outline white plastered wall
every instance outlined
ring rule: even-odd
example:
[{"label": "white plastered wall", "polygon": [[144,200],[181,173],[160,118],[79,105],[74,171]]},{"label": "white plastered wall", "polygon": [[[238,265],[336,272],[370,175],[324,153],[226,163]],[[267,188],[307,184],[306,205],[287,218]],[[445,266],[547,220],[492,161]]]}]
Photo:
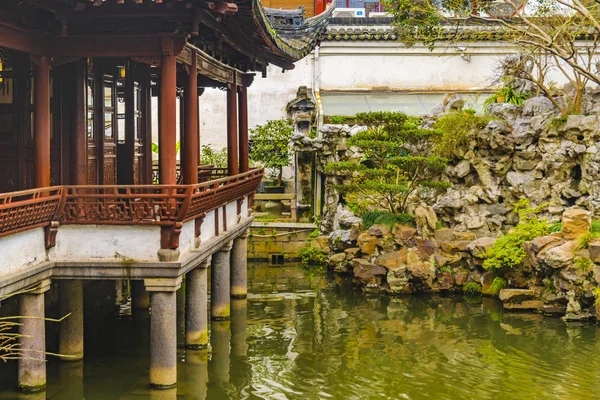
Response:
[{"label": "white plastered wall", "polygon": [[215,215],[216,209],[207,213],[202,224],[201,229],[201,235],[200,233],[201,243],[215,236]]},{"label": "white plastered wall", "polygon": [[38,228],[14,234],[6,237],[0,238],[0,247],[2,250],[0,253],[0,277],[10,275],[30,266],[43,262],[47,260],[45,245],[44,228]]},{"label": "white plastered wall", "polygon": [[229,203],[226,206],[226,211],[227,223],[226,225],[229,229],[234,226],[237,222],[237,201]]},{"label": "white plastered wall", "polygon": [[50,261],[90,261],[94,260],[103,261],[159,261],[157,252],[160,248],[160,226],[120,226],[98,225],[64,225],[59,228],[56,240],[56,246],[49,251]]}]

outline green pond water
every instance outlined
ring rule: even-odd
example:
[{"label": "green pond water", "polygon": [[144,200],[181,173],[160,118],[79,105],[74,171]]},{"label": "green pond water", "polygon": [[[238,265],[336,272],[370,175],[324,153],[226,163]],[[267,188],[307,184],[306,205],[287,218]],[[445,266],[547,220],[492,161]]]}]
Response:
[{"label": "green pond water", "polygon": [[178,388],[168,391],[152,391],[148,389],[149,320],[101,313],[96,319],[86,315],[85,361],[77,363],[60,363],[51,359],[48,364],[48,389],[44,396],[20,396],[14,389],[16,375],[14,366],[0,366],[0,398],[103,399],[600,399],[600,329],[595,325],[568,325],[559,320],[526,313],[503,313],[500,303],[490,299],[479,300],[433,296],[392,298],[385,296],[368,297],[350,290],[347,282],[318,276],[309,277],[298,267],[269,268],[261,265],[250,267],[250,298],[232,303],[231,322],[214,323],[211,328],[211,352],[179,350]]}]

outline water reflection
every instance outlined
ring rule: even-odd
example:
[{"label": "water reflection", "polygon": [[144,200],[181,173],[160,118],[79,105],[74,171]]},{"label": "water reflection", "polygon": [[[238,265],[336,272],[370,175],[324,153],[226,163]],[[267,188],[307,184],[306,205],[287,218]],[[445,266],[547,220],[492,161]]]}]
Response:
[{"label": "water reflection", "polygon": [[[231,320],[211,323],[211,349],[199,350],[179,350],[178,387],[170,391],[152,391],[148,389],[148,318],[115,318],[96,321],[86,319],[86,357],[83,363],[49,363],[47,399],[336,399],[594,399],[600,378],[599,329],[594,325],[570,325],[535,314],[504,313],[500,304],[492,299],[469,300],[461,298],[364,296],[351,291],[342,280],[329,280],[320,276],[306,277],[301,269],[255,266],[250,271],[251,291],[248,300],[233,300],[231,306]],[[12,389],[17,376],[11,369],[0,366],[0,399],[33,398],[20,396]]]}]

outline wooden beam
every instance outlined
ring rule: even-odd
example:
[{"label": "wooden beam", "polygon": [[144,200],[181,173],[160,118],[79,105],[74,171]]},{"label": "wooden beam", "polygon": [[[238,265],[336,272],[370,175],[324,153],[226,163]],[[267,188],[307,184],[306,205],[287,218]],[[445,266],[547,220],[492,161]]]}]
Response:
[{"label": "wooden beam", "polygon": [[5,22],[0,22],[0,46],[14,50],[36,55],[44,55],[45,41],[41,35],[32,32],[15,25]]},{"label": "wooden beam", "polygon": [[165,41],[172,43],[171,51],[177,54],[185,46],[186,40],[183,35],[174,36],[160,35],[83,35],[79,36],[58,37],[53,40],[50,40],[46,48],[47,54],[54,57],[63,57],[67,56],[86,57],[100,56],[111,57],[143,57],[154,56],[158,57],[163,55],[163,45]]}]

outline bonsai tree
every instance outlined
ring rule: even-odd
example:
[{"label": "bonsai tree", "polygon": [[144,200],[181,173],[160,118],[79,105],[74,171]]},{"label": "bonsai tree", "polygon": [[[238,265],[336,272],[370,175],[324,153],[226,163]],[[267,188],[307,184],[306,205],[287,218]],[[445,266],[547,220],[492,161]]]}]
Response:
[{"label": "bonsai tree", "polygon": [[426,190],[445,189],[450,184],[436,180],[447,166],[447,159],[433,154],[434,138],[440,135],[436,130],[424,129],[419,128],[419,119],[412,117],[400,112],[372,112],[356,114],[357,122],[368,128],[348,139],[348,145],[356,147],[362,155],[362,160],[330,163],[324,168],[326,173],[334,174],[344,178],[344,184],[336,186],[341,193],[348,193],[369,207],[384,209],[392,213],[404,213],[413,200],[419,200],[417,194]]},{"label": "bonsai tree", "polygon": [[291,120],[283,119],[277,120],[269,120],[266,124],[257,126],[250,130],[251,149],[250,156],[252,160],[260,163],[270,172],[269,176],[273,181],[273,186],[278,187],[283,186],[282,175],[282,168],[290,163],[292,152],[289,144],[291,136],[294,132],[294,128]]}]

